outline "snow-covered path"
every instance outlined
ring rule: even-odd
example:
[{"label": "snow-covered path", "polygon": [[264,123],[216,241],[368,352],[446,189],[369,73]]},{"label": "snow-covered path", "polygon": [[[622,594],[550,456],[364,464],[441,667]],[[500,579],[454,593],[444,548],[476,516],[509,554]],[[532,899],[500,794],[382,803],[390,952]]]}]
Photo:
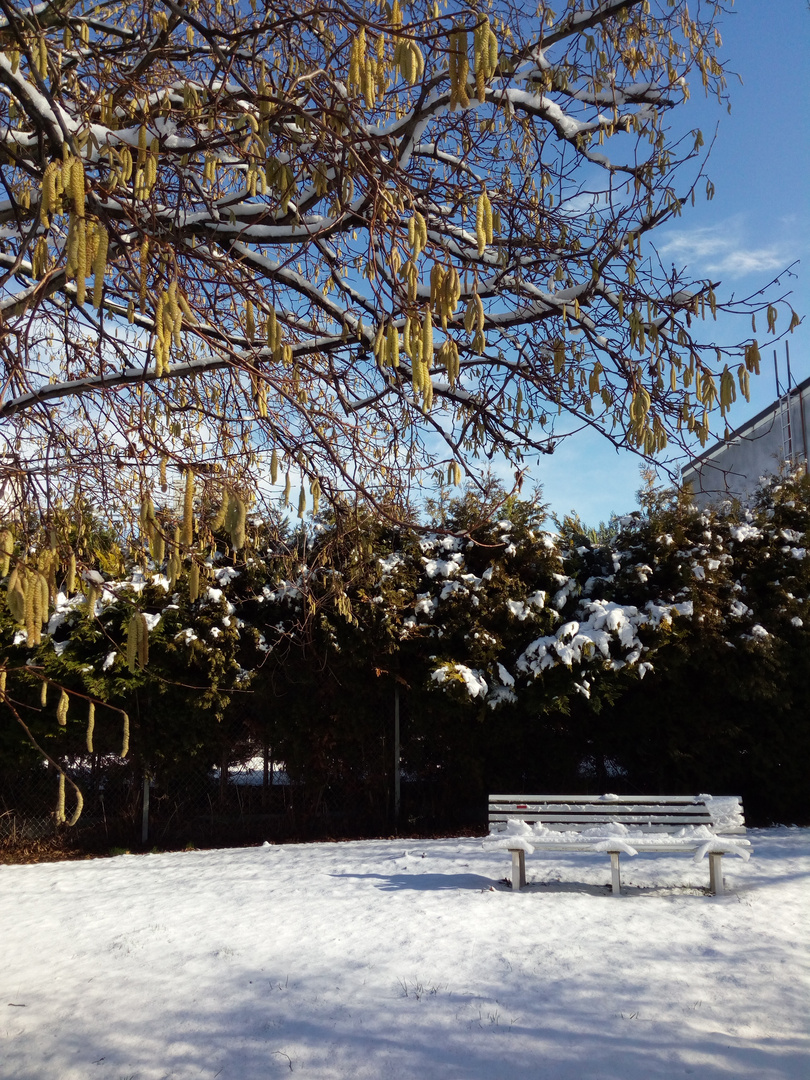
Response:
[{"label": "snow-covered path", "polygon": [[608,856],[536,856],[527,858],[528,879],[542,882],[516,895],[497,882],[508,872],[508,854],[484,850],[477,839],[368,841],[136,856],[82,862],[0,867],[0,1076],[5,1080],[157,1080],[161,1078],[255,1080],[295,1074],[319,1078],[457,1078],[461,1080],[649,1080],[693,1075],[701,1080],[805,1080],[810,1069],[810,829],[751,831],[752,860],[724,859],[730,895],[716,899],[703,894],[709,867],[686,856],[623,859],[626,896],[610,896]]}]

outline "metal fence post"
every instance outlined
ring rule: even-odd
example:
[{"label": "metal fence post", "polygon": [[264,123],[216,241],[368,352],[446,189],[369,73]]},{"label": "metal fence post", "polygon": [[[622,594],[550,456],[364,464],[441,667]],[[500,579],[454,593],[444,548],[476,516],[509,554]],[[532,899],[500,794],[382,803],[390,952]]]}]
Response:
[{"label": "metal fence post", "polygon": [[394,815],[395,825],[399,825],[400,809],[401,785],[400,740],[400,708],[399,685],[395,683],[394,708]]},{"label": "metal fence post", "polygon": [[145,771],[143,779],[142,819],[141,838],[141,843],[145,846],[148,840],[149,826],[150,779],[148,772]]}]

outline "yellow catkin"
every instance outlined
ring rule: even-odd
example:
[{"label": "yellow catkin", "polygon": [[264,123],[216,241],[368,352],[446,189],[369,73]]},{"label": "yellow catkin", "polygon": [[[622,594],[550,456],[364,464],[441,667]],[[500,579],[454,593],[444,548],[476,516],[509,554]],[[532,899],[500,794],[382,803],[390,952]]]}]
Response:
[{"label": "yellow catkin", "polygon": [[209,527],[212,532],[216,532],[224,526],[229,506],[230,497],[228,490],[223,490],[220,505],[215,516],[212,520]]},{"label": "yellow catkin", "polygon": [[83,162],[78,158],[73,158],[70,170],[70,186],[69,191],[73,205],[73,212],[79,218],[84,218],[85,210],[85,176]]},{"label": "yellow catkin", "polygon": [[83,797],[81,792],[78,787],[74,787],[76,801],[76,805],[73,813],[66,823],[70,828],[75,825],[81,815],[83,807]]},{"label": "yellow catkin", "polygon": [[189,600],[192,604],[198,599],[200,592],[200,565],[195,560],[190,567],[188,578],[188,586]]},{"label": "yellow catkin", "polygon": [[130,722],[128,714],[125,711],[122,715],[123,726],[122,737],[122,746],[119,757],[126,757],[129,751],[130,733]]},{"label": "yellow catkin", "polygon": [[100,225],[98,231],[98,244],[93,263],[94,285],[92,303],[97,310],[100,306],[107,259],[109,237],[105,227]]},{"label": "yellow catkin", "polygon": [[194,523],[193,512],[194,486],[194,479],[193,472],[189,469],[186,473],[183,512],[183,519],[181,541],[186,547],[190,547],[193,541],[193,527]]},{"label": "yellow catkin", "polygon": [[388,361],[390,366],[395,369],[399,367],[400,351],[400,341],[398,328],[393,323],[389,324],[387,333],[388,343],[387,347],[388,351]]},{"label": "yellow catkin", "polygon": [[91,701],[88,706],[88,716],[86,734],[86,747],[89,754],[94,752],[93,740],[95,721],[95,704]]},{"label": "yellow catkin", "polygon": [[130,673],[134,673],[136,664],[138,644],[138,624],[137,615],[133,614],[130,619],[127,628],[127,635],[126,652],[127,666]]},{"label": "yellow catkin", "polygon": [[274,486],[277,483],[279,467],[279,461],[276,449],[274,448],[272,452],[270,465],[271,477],[271,482]]},{"label": "yellow catkin", "polygon": [[58,775],[58,784],[57,803],[55,813],[55,820],[57,824],[62,824],[66,821],[65,810],[65,775],[61,770]]},{"label": "yellow catkin", "polygon": [[166,304],[168,317],[166,323],[167,331],[176,347],[180,347],[180,332],[182,325],[182,312],[178,297],[178,288],[177,281],[173,280],[170,284],[167,293],[167,299]]},{"label": "yellow catkin", "polygon": [[139,622],[138,639],[138,661],[141,669],[145,669],[148,665],[149,653],[149,640],[148,627],[145,616],[140,612],[138,618]]},{"label": "yellow catkin", "polygon": [[36,243],[32,260],[32,272],[35,279],[40,280],[44,277],[48,269],[49,257],[48,246],[47,241],[44,236],[40,236]]},{"label": "yellow catkin", "polygon": [[421,361],[427,371],[433,366],[433,327],[430,309],[426,310],[422,331]]},{"label": "yellow catkin", "polygon": [[85,593],[88,617],[95,618],[95,608],[96,604],[100,598],[101,592],[99,588],[91,582],[87,584]]},{"label": "yellow catkin", "polygon": [[148,270],[149,240],[146,236],[141,244],[139,257],[140,267],[139,300],[141,314],[145,311],[145,306],[147,294],[147,276]]},{"label": "yellow catkin", "polygon": [[4,529],[0,535],[0,577],[5,577],[9,572],[10,561],[13,550],[13,535],[10,530]]},{"label": "yellow catkin", "polygon": [[5,695],[6,689],[7,674],[7,670],[4,668],[0,670],[0,696]]},{"label": "yellow catkin", "polygon": [[46,167],[41,182],[40,215],[40,223],[44,229],[50,228],[50,218],[55,209],[56,201],[56,172],[61,168],[57,162],[52,161]]},{"label": "yellow catkin", "polygon": [[150,553],[155,564],[159,566],[163,563],[165,556],[165,539],[159,525],[153,525],[149,540],[150,548]]},{"label": "yellow catkin", "polygon": [[233,550],[241,550],[245,545],[246,514],[247,510],[245,503],[241,498],[235,497],[235,505],[230,534]]},{"label": "yellow catkin", "polygon": [[69,697],[66,691],[62,688],[56,712],[58,725],[64,727],[66,723],[69,706]]},{"label": "yellow catkin", "polygon": [[49,683],[44,679],[41,685],[40,700],[40,704],[43,709],[47,706],[48,690]]},{"label": "yellow catkin", "polygon": [[456,27],[449,35],[449,51],[450,105],[452,111],[458,106],[467,109],[470,103],[467,87],[467,82],[469,71],[469,64],[467,54],[467,34],[465,29]]},{"label": "yellow catkin", "polygon": [[34,574],[28,574],[25,583],[25,625],[27,644],[29,648],[40,643],[38,611],[39,603],[39,584]]},{"label": "yellow catkin", "polygon": [[10,611],[16,622],[22,625],[25,621],[25,598],[24,581],[17,565],[12,570],[7,583],[7,603]]}]

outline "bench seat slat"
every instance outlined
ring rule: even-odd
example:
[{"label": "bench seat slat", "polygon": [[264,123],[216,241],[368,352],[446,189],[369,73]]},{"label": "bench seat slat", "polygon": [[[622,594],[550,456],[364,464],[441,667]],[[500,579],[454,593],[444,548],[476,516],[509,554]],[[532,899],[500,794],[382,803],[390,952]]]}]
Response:
[{"label": "bench seat slat", "polygon": [[[668,844],[664,842],[645,844],[643,838],[633,837],[626,841],[641,854],[646,853],[664,853],[693,852],[698,850],[706,841],[699,841]],[[546,842],[532,839],[531,844],[535,850],[551,851],[594,852],[594,841],[579,843],[575,841],[569,841],[557,843],[550,841]],[[599,843],[609,843],[610,837],[604,837]],[[739,847],[741,842],[737,840],[735,846]],[[747,846],[749,842],[743,842],[743,846]],[[718,837],[721,841],[724,837]],[[609,850],[609,845],[605,850]]]},{"label": "bench seat slat", "polygon": [[583,813],[578,810],[567,811],[547,810],[532,806],[517,808],[500,806],[491,808],[490,816],[499,815],[525,819],[529,815],[551,821],[580,821],[609,820],[614,821],[651,819],[665,821],[675,820],[692,821],[699,820],[709,822],[713,817],[705,811],[692,813],[686,813],[674,810],[670,813],[642,809],[636,810],[627,809],[623,812],[615,814],[602,810]]},{"label": "bench seat slat", "polygon": [[665,804],[681,804],[706,805],[703,801],[694,796],[619,796],[615,799],[607,799],[603,796],[561,795],[491,794],[489,798],[490,803],[499,802],[524,802],[585,804],[592,803],[605,807],[619,805],[623,803]]},{"label": "bench seat slat", "polygon": [[557,819],[551,820],[542,815],[525,814],[518,817],[505,818],[500,816],[493,816],[489,819],[491,825],[507,822],[511,820],[534,822],[558,831],[573,830],[579,830],[609,824],[620,824],[635,827],[655,828],[662,830],[672,830],[687,827],[711,826],[712,822],[710,818],[696,819],[669,819],[658,821],[649,819],[645,817],[616,819],[604,818],[583,820],[577,819]]}]

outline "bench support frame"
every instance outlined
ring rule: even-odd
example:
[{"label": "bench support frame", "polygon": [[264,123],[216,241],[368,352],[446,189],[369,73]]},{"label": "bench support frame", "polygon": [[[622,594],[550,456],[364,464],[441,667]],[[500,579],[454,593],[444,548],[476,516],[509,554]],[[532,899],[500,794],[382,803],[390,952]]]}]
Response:
[{"label": "bench support frame", "polygon": [[[711,852],[707,855],[709,859],[709,891],[711,895],[721,896],[725,895],[725,890],[722,872],[722,862],[723,852]],[[514,892],[520,891],[527,885],[525,862],[525,850],[521,848],[509,848],[512,859],[512,868],[511,887]],[[621,884],[620,851],[615,851],[608,852],[611,862],[611,889],[614,896],[621,896]],[[683,848],[671,850],[683,851]]]},{"label": "bench support frame", "polygon": [[611,879],[612,893],[617,896],[621,894],[620,863],[620,851],[609,851],[611,862]]},{"label": "bench support frame", "polygon": [[722,872],[722,852],[711,852],[708,854],[710,866],[710,894],[720,896],[725,895],[725,891]]},{"label": "bench support frame", "polygon": [[518,891],[526,885],[525,858],[525,850],[521,848],[519,849],[509,849],[512,857],[512,887],[513,891]]}]

